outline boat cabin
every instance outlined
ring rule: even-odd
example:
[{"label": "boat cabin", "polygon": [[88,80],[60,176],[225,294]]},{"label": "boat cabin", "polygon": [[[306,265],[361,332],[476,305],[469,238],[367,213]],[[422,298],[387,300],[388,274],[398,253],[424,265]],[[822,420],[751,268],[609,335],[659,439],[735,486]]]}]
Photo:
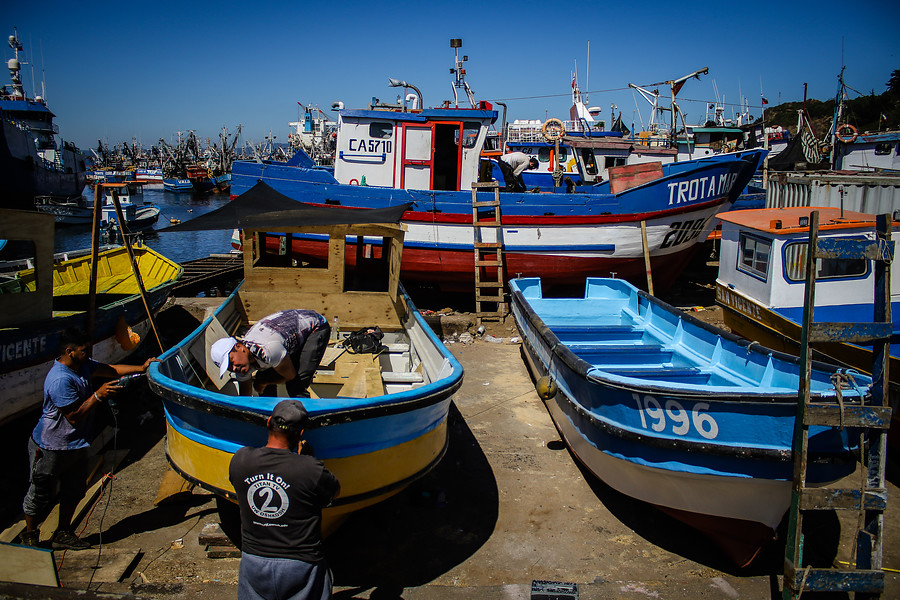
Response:
[{"label": "boat cabin", "polygon": [[[748,307],[750,303],[766,308],[785,309],[785,317],[794,318],[798,309],[802,315],[809,230],[809,215],[814,210],[819,211],[819,238],[845,237],[863,239],[875,239],[875,215],[822,207],[793,207],[788,208],[733,211],[716,215],[722,222],[722,236],[717,284],[717,300],[729,307],[739,309]],[[816,307],[867,306],[870,314],[873,299],[874,281],[873,266],[869,260],[817,259]],[[828,309],[816,313],[817,320],[853,321],[849,318],[827,319]],[[892,277],[900,276],[900,269],[896,260],[892,267]],[[894,293],[891,298],[896,302],[899,294]]]},{"label": "boat cabin", "polygon": [[477,109],[440,108],[406,112],[386,110],[340,110],[337,143],[335,154],[334,177],[343,184],[414,189],[455,191],[471,189],[471,184],[478,181],[479,160],[489,126],[497,119],[497,114],[488,103],[482,101]]}]

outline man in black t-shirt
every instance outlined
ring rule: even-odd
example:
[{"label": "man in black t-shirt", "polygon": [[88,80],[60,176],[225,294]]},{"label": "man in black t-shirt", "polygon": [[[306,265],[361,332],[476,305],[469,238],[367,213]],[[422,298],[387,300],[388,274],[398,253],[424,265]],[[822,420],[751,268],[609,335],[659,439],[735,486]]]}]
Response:
[{"label": "man in black t-shirt", "polygon": [[331,598],[332,583],[323,552],[321,529],[321,509],[329,505],[340,489],[339,481],[309,451],[308,445],[300,440],[307,418],[306,410],[299,400],[284,400],[277,404],[267,422],[268,442],[264,448],[243,447],[236,452],[230,464],[229,477],[237,495],[241,515],[242,549],[238,594],[239,600],[326,600]]}]

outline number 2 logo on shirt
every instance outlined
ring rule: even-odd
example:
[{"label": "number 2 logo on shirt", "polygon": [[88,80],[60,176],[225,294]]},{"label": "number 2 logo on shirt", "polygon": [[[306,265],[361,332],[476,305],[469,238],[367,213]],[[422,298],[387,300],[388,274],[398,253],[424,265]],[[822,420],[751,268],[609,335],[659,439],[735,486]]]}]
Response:
[{"label": "number 2 logo on shirt", "polygon": [[254,483],[247,489],[247,498],[249,507],[255,515],[268,519],[276,519],[284,515],[289,506],[289,499],[279,477],[274,480],[264,479]]}]

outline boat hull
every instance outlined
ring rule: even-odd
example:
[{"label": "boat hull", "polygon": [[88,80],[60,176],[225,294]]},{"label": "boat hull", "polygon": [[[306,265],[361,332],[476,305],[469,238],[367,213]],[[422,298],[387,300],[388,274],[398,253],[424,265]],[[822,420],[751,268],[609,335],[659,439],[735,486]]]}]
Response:
[{"label": "boat hull", "polygon": [[0,181],[4,181],[4,197],[1,208],[33,210],[35,196],[75,196],[81,194],[87,182],[87,177],[84,162],[67,144],[61,150],[61,166],[49,164],[39,156],[30,132],[9,119],[0,110]]},{"label": "boat hull", "polygon": [[[500,193],[501,228],[499,241],[492,228],[480,227],[483,242],[502,242],[507,278],[523,273],[543,276],[549,285],[582,284],[586,276],[616,274],[640,285],[647,285],[643,225],[656,289],[663,289],[671,284],[715,225],[713,216],[734,201],[755,170],[760,155],[749,154],[743,158],[700,161],[691,165],[664,165],[663,177],[612,195],[608,183],[587,189],[583,194],[538,194]],[[438,284],[443,289],[470,290],[474,283],[474,260],[473,193],[466,191],[432,191],[338,184],[326,171],[293,166],[235,161],[232,172],[232,195],[241,194],[261,180],[288,197],[310,204],[365,208],[392,206],[413,201],[416,207],[404,214],[403,222],[408,229],[402,266],[404,280]],[[494,194],[479,191],[478,202],[494,200]],[[479,220],[491,218],[479,213]]]},{"label": "boat hull", "polygon": [[[303,400],[311,419],[304,436],[316,454],[341,482],[341,495],[323,514],[325,530],[331,529],[350,513],[390,497],[435,467],[446,452],[448,440],[447,419],[452,395],[462,383],[462,368],[436,337],[404,293],[399,298],[409,309],[402,326],[411,347],[415,347],[437,376],[420,386],[393,390],[386,385],[382,397],[323,397]],[[170,463],[184,478],[234,501],[234,490],[228,479],[228,469],[233,453],[243,446],[264,446],[267,438],[266,419],[280,397],[241,397],[205,389],[188,363],[196,359],[208,331],[218,323],[235,323],[241,290],[240,286],[204,324],[174,348],[161,356],[161,362],[151,366],[149,377],[151,388],[162,397],[167,421],[167,456]],[[318,397],[327,387],[316,378],[311,388]],[[397,364],[411,359],[393,358],[392,351],[378,359]]]},{"label": "boat hull", "polygon": [[[667,327],[675,335],[695,319],[675,315],[677,311],[636,290],[627,298],[616,296],[566,300],[572,314],[555,312],[549,325],[542,317],[558,299],[542,299],[539,293],[521,291],[535,280],[513,280],[513,312],[522,335],[526,357],[535,378],[551,377],[559,391],[544,400],[560,434],[575,456],[595,475],[621,493],[658,506],[709,535],[739,566],[749,564],[764,544],[770,540],[790,503],[792,475],[791,444],[797,392],[772,387],[755,390],[744,383],[734,389],[713,380],[708,369],[674,365],[679,359],[676,337],[651,351],[673,352],[652,369],[642,362],[648,347],[633,336],[654,336]],[[845,434],[821,427],[810,434],[811,446],[831,459],[810,466],[809,482],[819,485],[839,479],[853,471],[852,446]],[[703,325],[700,334],[683,342],[695,352],[714,354],[716,347],[739,347],[737,338]],[[743,344],[734,371],[754,373],[774,359],[767,349],[761,354]],[[623,303],[642,318],[614,322],[593,320],[603,304],[617,306]],[[796,359],[780,354],[774,358],[796,365]],[[565,331],[565,342],[554,331]],[[670,375],[675,383],[661,379]],[[820,388],[828,379],[818,379]]]}]

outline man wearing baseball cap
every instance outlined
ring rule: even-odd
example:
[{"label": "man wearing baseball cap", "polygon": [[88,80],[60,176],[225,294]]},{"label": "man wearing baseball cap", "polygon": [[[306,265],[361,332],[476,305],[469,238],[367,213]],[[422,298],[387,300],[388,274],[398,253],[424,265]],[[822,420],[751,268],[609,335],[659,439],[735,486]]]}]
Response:
[{"label": "man wearing baseball cap", "polygon": [[301,401],[291,399],[278,402],[267,422],[268,440],[264,448],[244,447],[235,453],[229,468],[229,477],[236,493],[241,515],[242,555],[239,573],[238,600],[327,600],[331,598],[332,582],[323,551],[321,528],[321,512],[340,491],[340,483],[311,452],[308,444],[300,440],[307,421],[307,413]]},{"label": "man wearing baseball cap", "polygon": [[[239,338],[229,337],[217,340],[210,349],[211,360],[219,367],[220,376],[224,377],[230,371],[234,373],[241,395],[251,395],[251,388],[261,395],[269,384],[285,383],[288,394],[292,397],[309,397],[308,388],[327,347],[331,330],[326,318],[313,310],[290,309],[266,316],[250,327],[244,336]],[[251,372],[258,369],[255,378]]]}]

